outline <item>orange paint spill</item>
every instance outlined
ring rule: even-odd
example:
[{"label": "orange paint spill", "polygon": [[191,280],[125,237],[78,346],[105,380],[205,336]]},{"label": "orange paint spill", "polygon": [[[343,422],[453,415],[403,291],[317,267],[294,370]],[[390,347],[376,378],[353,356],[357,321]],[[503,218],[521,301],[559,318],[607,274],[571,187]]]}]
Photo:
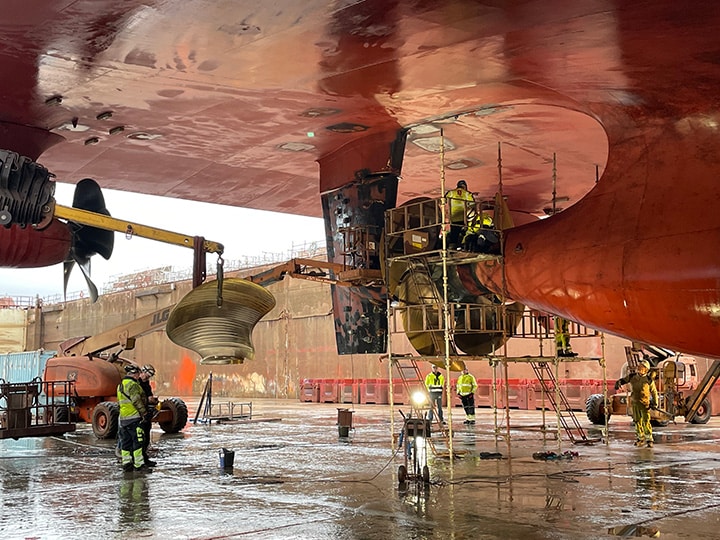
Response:
[{"label": "orange paint spill", "polygon": [[178,372],[176,376],[176,387],[180,395],[191,395],[193,390],[193,383],[196,375],[197,367],[193,360],[191,360],[188,356],[184,356],[181,361]]}]

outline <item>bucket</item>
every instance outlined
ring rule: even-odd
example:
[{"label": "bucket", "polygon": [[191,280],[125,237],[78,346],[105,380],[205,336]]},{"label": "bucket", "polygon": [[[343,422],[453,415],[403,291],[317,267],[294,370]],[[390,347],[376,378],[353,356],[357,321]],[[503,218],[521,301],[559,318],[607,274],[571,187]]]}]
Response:
[{"label": "bucket", "polygon": [[232,468],[234,464],[234,460],[235,452],[227,449],[223,448],[219,451],[220,467],[223,468]]},{"label": "bucket", "polygon": [[349,409],[343,408],[338,408],[338,421],[337,421],[339,437],[348,437],[350,429],[352,429],[352,413]]}]

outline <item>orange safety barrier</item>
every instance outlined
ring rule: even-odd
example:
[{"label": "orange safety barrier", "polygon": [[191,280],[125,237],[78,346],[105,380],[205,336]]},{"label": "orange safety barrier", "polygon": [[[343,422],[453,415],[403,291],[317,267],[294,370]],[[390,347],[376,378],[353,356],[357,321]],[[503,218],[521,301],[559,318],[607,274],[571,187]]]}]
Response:
[{"label": "orange safety barrier", "polygon": [[381,379],[364,379],[360,384],[360,403],[365,404],[388,404],[388,396],[389,384],[387,380]]},{"label": "orange safety barrier", "polygon": [[300,385],[300,402],[319,402],[319,386],[315,380],[309,379],[304,379]]},{"label": "orange safety barrier", "polygon": [[335,379],[320,379],[319,381],[320,393],[320,402],[325,403],[338,403],[338,381]]},{"label": "orange safety barrier", "polygon": [[402,379],[393,379],[393,392],[392,396],[394,405],[410,404],[410,396],[404,384]]},{"label": "orange safety barrier", "polygon": [[352,379],[342,379],[338,381],[339,391],[340,403],[359,403],[359,381]]}]

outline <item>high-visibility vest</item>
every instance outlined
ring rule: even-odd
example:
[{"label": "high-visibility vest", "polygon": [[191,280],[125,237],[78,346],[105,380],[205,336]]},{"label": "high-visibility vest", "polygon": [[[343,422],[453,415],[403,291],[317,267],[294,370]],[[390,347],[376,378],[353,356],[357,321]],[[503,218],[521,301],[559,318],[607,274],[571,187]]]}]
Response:
[{"label": "high-visibility vest", "polygon": [[139,383],[131,377],[125,377],[118,386],[117,391],[117,397],[119,405],[119,416],[121,421],[126,425],[128,421],[139,419],[147,412],[143,402],[143,390]]},{"label": "high-visibility vest", "polygon": [[474,209],[474,199],[473,194],[463,188],[457,188],[446,192],[446,198],[448,201],[450,212],[450,221],[456,223],[463,223],[466,221],[466,217],[469,211]]},{"label": "high-visibility vest", "polygon": [[467,234],[478,234],[483,228],[488,229],[492,229],[494,225],[492,217],[486,213],[482,213],[482,220],[479,219],[479,216],[475,216],[474,218],[469,221],[468,226]]},{"label": "high-visibility vest", "polygon": [[425,379],[425,385],[429,392],[437,393],[442,392],[444,384],[444,376],[440,373],[435,374],[434,372],[430,372]]},{"label": "high-visibility vest", "polygon": [[456,385],[458,394],[463,395],[468,395],[474,393],[477,388],[476,378],[471,374],[463,374],[459,376]]}]

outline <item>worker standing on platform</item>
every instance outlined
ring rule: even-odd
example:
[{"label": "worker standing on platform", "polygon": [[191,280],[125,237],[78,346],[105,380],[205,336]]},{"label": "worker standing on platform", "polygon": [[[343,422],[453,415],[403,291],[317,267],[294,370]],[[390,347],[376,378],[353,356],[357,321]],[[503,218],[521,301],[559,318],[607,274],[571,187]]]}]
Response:
[{"label": "worker standing on platform", "polygon": [[570,343],[569,320],[556,316],[554,320],[555,330],[555,338],[557,353],[557,357],[573,357],[577,356],[577,353],[573,352]]},{"label": "worker standing on platform", "polygon": [[[142,367],[140,376],[138,382],[142,388],[148,413],[147,417],[150,417],[151,412],[154,416],[154,412],[158,403],[158,399],[153,394],[152,388],[150,384],[150,379],[156,374],[154,366],[147,364]],[[141,425],[145,435],[143,439],[143,456],[145,464],[149,467],[154,467],[157,463],[148,457],[148,449],[151,439],[151,432],[152,422],[151,418],[144,418]]]},{"label": "worker standing on platform", "polygon": [[463,424],[475,424],[475,406],[474,395],[477,388],[477,383],[475,378],[469,371],[466,366],[458,378],[456,385],[457,392],[461,400],[465,412],[466,418]]},{"label": "worker standing on platform", "polygon": [[142,470],[146,467],[143,456],[143,446],[144,432],[141,426],[141,422],[148,417],[148,411],[144,402],[144,393],[138,381],[141,371],[138,366],[131,364],[125,366],[126,375],[118,386],[117,391],[117,397],[119,405],[119,433],[121,448],[121,463],[124,471]]},{"label": "worker standing on platform", "polygon": [[449,209],[450,217],[450,229],[447,238],[447,245],[448,249],[454,249],[459,246],[463,229],[467,226],[469,213],[475,211],[475,202],[473,194],[467,190],[467,184],[465,180],[459,180],[456,188],[448,191],[445,195]]},{"label": "worker standing on platform", "polygon": [[433,365],[432,370],[425,378],[425,385],[430,397],[430,409],[428,414],[428,418],[431,422],[433,419],[433,410],[437,408],[438,417],[441,422],[445,423],[443,415],[442,401],[443,391],[445,380],[437,365]]},{"label": "worker standing on platform", "polygon": [[658,401],[658,393],[653,380],[649,375],[650,365],[648,361],[644,360],[637,365],[637,372],[618,380],[615,384],[615,389],[619,390],[622,385],[626,384],[630,384],[631,388],[631,399],[632,415],[635,426],[636,434],[636,439],[635,446],[642,446],[653,447],[653,441],[652,428],[649,410],[657,407]]}]

